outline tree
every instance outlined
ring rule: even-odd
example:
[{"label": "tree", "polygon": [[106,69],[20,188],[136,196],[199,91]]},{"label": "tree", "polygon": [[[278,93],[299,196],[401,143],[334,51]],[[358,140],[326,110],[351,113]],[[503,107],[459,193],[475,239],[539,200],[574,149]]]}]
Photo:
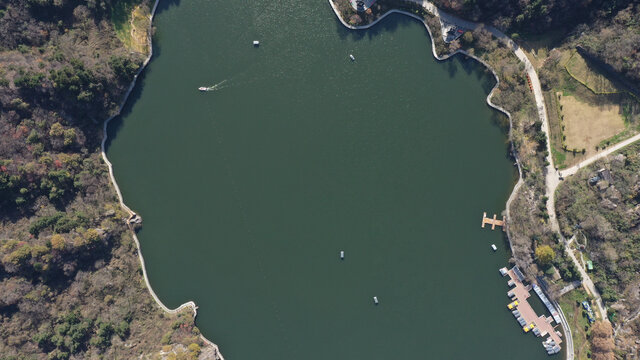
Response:
[{"label": "tree", "polygon": [[541,245],[536,248],[535,253],[536,258],[539,264],[543,266],[549,265],[553,260],[555,257],[555,253],[553,249],[548,245]]},{"label": "tree", "polygon": [[52,249],[59,250],[63,250],[65,246],[65,242],[66,242],[63,236],[59,234],[55,234],[51,237],[51,241],[50,239]]},{"label": "tree", "polygon": [[76,134],[75,129],[71,128],[69,129],[64,130],[64,145],[67,146],[71,145],[74,141],[76,137]]},{"label": "tree", "polygon": [[126,81],[130,81],[138,70],[140,66],[139,64],[126,57],[118,56],[112,56],[109,61],[109,64],[112,69],[117,77],[121,79]]},{"label": "tree", "polygon": [[64,128],[58,121],[51,126],[49,133],[50,136],[54,137],[58,136],[62,136],[64,132]]},{"label": "tree", "polygon": [[543,131],[538,131],[535,136],[535,139],[541,149],[547,148],[546,147],[547,142],[546,135]]},{"label": "tree", "polygon": [[92,229],[87,230],[84,234],[84,238],[89,244],[94,243],[100,240],[101,237],[100,236],[99,232],[95,229],[92,228]]},{"label": "tree", "polygon": [[463,34],[462,38],[463,42],[467,45],[469,45],[473,43],[474,42],[474,38],[472,32],[468,31],[467,31]]},{"label": "tree", "polygon": [[199,345],[195,343],[191,343],[188,347],[189,353],[191,359],[197,359],[199,356],[201,352],[201,349]]}]

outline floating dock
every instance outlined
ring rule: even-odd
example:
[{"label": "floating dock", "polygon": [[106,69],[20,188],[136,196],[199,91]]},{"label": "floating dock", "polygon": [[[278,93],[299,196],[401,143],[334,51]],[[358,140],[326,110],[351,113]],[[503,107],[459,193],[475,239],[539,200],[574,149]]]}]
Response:
[{"label": "floating dock", "polygon": [[502,227],[503,231],[506,231],[504,226],[506,221],[505,222],[505,217],[503,216],[502,220],[498,220],[496,214],[493,215],[493,218],[488,218],[486,212],[483,213],[482,223],[481,227],[485,229],[485,224],[489,224],[491,225],[491,229],[494,230],[496,226],[498,226]]},{"label": "floating dock", "polygon": [[[508,282],[510,289],[507,294],[510,298],[512,302],[507,306],[522,327],[524,332],[532,332],[538,337],[549,337],[542,343],[548,354],[554,354],[560,351],[560,345],[562,341],[560,332],[556,331],[552,323],[555,319],[558,323],[559,317],[553,306],[544,295],[539,287],[535,284],[526,287],[523,282],[525,279],[517,266],[505,272],[505,268],[500,269],[500,273],[510,278]],[[545,304],[553,317],[539,316],[537,315],[527,300],[530,296],[530,289],[533,289]]]}]

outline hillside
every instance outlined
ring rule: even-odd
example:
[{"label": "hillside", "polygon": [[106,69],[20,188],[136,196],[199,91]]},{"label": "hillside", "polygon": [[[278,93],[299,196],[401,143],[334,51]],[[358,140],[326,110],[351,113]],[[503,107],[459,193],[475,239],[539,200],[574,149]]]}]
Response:
[{"label": "hillside", "polygon": [[640,42],[640,4],[633,0],[608,1],[604,0],[584,1],[556,0],[519,1],[511,0],[506,1],[496,0],[485,1],[473,0],[433,0],[438,7],[467,19],[491,24],[509,34],[515,39],[541,34],[560,33],[561,37],[582,46],[594,57],[610,67],[612,71],[624,77],[637,85],[640,80],[640,55],[637,50]]},{"label": "hillside", "polygon": [[[620,355],[639,353],[636,341],[640,332],[640,263],[640,247],[638,241],[640,237],[640,181],[638,174],[640,167],[640,144],[634,144],[580,171],[568,179],[558,188],[556,205],[562,231],[567,238],[574,237],[573,249],[586,267],[586,261],[591,260],[594,268],[591,275],[607,306],[616,330],[616,346]],[[610,174],[610,181],[605,178],[600,169],[608,170]]]},{"label": "hillside", "polygon": [[0,0],[0,359],[55,359],[160,357],[165,358],[214,358],[211,347],[201,338],[190,309],[176,315],[164,313],[150,295],[142,276],[136,247],[126,222],[129,215],[121,209],[100,153],[103,122],[117,111],[134,76],[147,56],[151,5],[150,1]]}]

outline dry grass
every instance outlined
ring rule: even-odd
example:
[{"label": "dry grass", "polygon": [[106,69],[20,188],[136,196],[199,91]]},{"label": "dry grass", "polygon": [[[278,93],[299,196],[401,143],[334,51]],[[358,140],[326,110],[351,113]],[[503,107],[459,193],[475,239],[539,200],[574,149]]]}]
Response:
[{"label": "dry grass", "polygon": [[599,104],[599,105],[581,102],[575,96],[561,96],[560,101],[565,126],[564,133],[566,137],[565,143],[568,149],[586,149],[587,153],[595,153],[595,147],[602,141],[612,137],[625,129],[625,124],[621,112],[620,104]]},{"label": "dry grass", "polygon": [[566,68],[574,78],[588,87],[597,93],[617,93],[619,91],[613,83],[603,75],[587,63],[583,57],[579,53],[575,52],[568,60],[566,64]]},{"label": "dry grass", "polygon": [[148,7],[140,5],[133,10],[131,17],[131,31],[130,29],[131,40],[130,45],[133,50],[144,54],[148,54],[148,30],[150,23]]},{"label": "dry grass", "polygon": [[148,5],[144,2],[141,4],[133,4],[138,1],[123,1],[121,5],[116,9],[112,15],[112,20],[117,36],[128,49],[143,54],[148,54],[148,30],[150,23],[150,10]]}]

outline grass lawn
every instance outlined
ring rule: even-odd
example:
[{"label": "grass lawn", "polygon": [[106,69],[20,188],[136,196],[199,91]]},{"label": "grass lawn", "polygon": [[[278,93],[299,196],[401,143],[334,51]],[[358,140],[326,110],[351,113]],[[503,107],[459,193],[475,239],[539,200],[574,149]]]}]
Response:
[{"label": "grass lawn", "polygon": [[599,145],[601,141],[608,139],[623,131],[626,127],[622,114],[621,106],[615,103],[603,102],[599,104],[590,103],[582,101],[574,96],[560,96],[559,102],[565,126],[564,132],[566,144],[568,149],[584,150],[595,153],[595,148]]},{"label": "grass lawn", "polygon": [[590,346],[587,340],[587,336],[590,330],[590,326],[583,309],[580,303],[588,298],[587,294],[581,287],[566,294],[559,299],[559,303],[564,313],[571,328],[574,343],[575,359],[578,360],[588,360],[590,353]]},{"label": "grass lawn", "polygon": [[566,63],[566,68],[573,77],[597,93],[618,93],[619,91],[615,84],[586,62],[584,58],[579,53],[574,52]]},{"label": "grass lawn", "polygon": [[565,50],[560,53],[556,69],[560,81],[554,85],[554,88],[544,94],[549,118],[551,147],[554,163],[558,169],[570,167],[596,154],[611,145],[635,135],[640,129],[640,102],[616,82],[609,79],[574,51]]}]

